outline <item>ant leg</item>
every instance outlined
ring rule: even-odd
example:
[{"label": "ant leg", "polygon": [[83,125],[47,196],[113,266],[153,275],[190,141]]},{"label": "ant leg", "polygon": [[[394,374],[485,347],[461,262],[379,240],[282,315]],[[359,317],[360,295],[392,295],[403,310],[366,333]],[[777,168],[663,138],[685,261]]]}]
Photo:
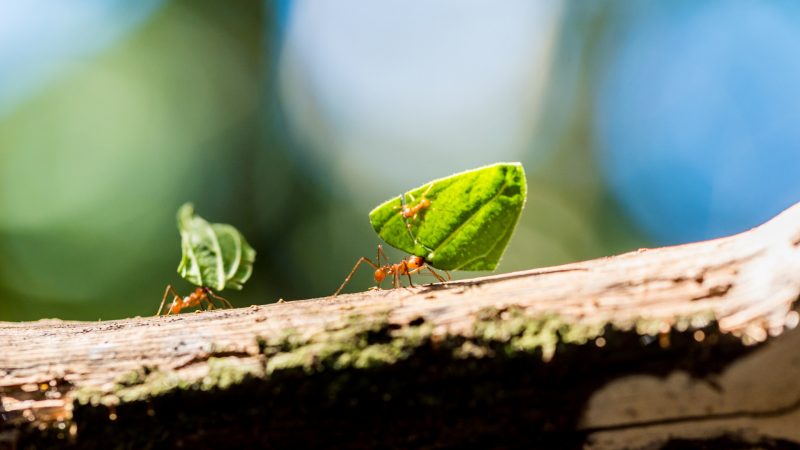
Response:
[{"label": "ant leg", "polygon": [[[161,315],[161,313],[165,303],[165,301],[169,293],[170,293],[171,291],[175,298],[181,298],[174,289],[172,285],[168,285],[165,290],[164,296],[162,298],[161,304],[158,311],[156,315],[157,316]],[[172,308],[168,308],[167,314],[168,316]]]},{"label": "ant leg", "polygon": [[[440,282],[445,282],[446,280],[439,274],[430,267],[431,266],[426,265],[425,267],[429,270],[432,275]],[[448,273],[448,278],[449,276],[449,271]]]},{"label": "ant leg", "polygon": [[[405,222],[408,234],[412,241],[416,244],[418,243],[418,242],[412,231],[413,225],[412,227],[412,223],[408,218],[404,217],[403,218],[404,222]],[[412,218],[413,221],[416,221],[416,212],[415,214]]]},{"label": "ant leg", "polygon": [[168,285],[162,298],[162,300],[159,308],[156,314],[156,316],[160,316],[168,294],[170,289],[171,285]]},{"label": "ant leg", "polygon": [[[401,274],[395,269],[392,279],[392,284],[393,288],[401,287],[400,276]],[[388,263],[389,259],[385,254],[382,248],[382,245],[378,244],[379,259],[380,264],[380,256],[383,256],[384,260]],[[409,282],[413,287],[413,284],[409,276]],[[406,266],[406,273],[408,270]]]},{"label": "ant leg", "polygon": [[385,254],[383,250],[382,245],[379,244],[377,247],[378,247],[378,255],[377,259],[378,261],[378,267],[376,267],[376,269],[380,267],[381,267],[381,263],[380,259],[381,255],[388,264],[389,260],[389,259]]},{"label": "ant leg", "polygon": [[412,232],[412,225],[408,219],[405,215],[407,207],[407,203],[406,203],[405,199],[407,195],[411,197],[411,201],[414,201],[414,197],[409,193],[404,193],[400,195],[401,203],[401,209],[400,213],[401,217],[405,224],[408,231],[409,236],[413,242],[417,243],[416,239]]},{"label": "ant leg", "polygon": [[[401,195],[401,199],[402,201],[404,207],[405,203],[404,199],[406,195],[410,198],[410,202],[415,202],[416,200],[415,196],[410,192],[408,192]],[[433,187],[433,183],[429,183],[427,189],[421,194],[420,199],[425,199],[427,195]]]},{"label": "ant leg", "polygon": [[414,287],[411,277],[411,272],[407,271],[406,270],[406,274],[408,278],[409,286],[410,287]]},{"label": "ant leg", "polygon": [[405,274],[407,276],[408,280],[408,287],[414,287],[413,280],[412,282],[411,274],[417,273],[419,270],[419,266],[418,268],[409,270],[408,265],[406,260],[404,259],[400,264],[402,267],[402,273],[398,275],[398,279],[400,278],[399,275]]},{"label": "ant leg", "polygon": [[[351,271],[345,279],[342,284],[332,296],[337,296],[342,290],[345,286],[350,280],[360,265],[365,262],[372,266],[376,270],[380,267],[367,258],[362,256],[356,263]],[[379,252],[381,251],[379,245]]]},{"label": "ant leg", "polygon": [[[235,307],[226,299],[220,296],[215,293],[210,289],[207,290],[208,294],[215,299],[221,301],[224,305],[225,307],[233,309]],[[211,303],[210,301],[209,299],[209,303]]]},{"label": "ant leg", "polygon": [[426,198],[427,194],[429,193],[433,186],[433,183],[429,183],[428,188],[425,190],[421,196],[421,198]]},{"label": "ant leg", "polygon": [[[377,249],[378,254],[377,258],[378,262],[378,266],[375,268],[386,267],[381,265],[381,258],[382,256],[384,260],[388,265],[389,263],[389,259],[388,257],[383,250],[382,244],[378,244]],[[396,288],[396,284],[394,280],[394,276],[393,275],[392,282],[392,286]],[[382,279],[378,284],[378,289],[380,289],[383,281]]]},{"label": "ant leg", "polygon": [[[174,313],[171,306],[170,309],[169,307],[166,314],[167,316]],[[182,307],[179,303],[178,305],[177,312],[173,314],[178,314],[180,313],[180,309],[182,309]]]}]

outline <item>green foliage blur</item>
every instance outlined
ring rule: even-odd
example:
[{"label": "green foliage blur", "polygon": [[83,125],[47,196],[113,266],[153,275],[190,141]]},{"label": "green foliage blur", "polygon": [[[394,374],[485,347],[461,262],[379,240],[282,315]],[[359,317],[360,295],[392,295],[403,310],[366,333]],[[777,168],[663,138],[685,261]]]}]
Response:
[{"label": "green foliage blur", "polygon": [[[361,186],[358,196],[334,187],[343,183],[293,149],[299,144],[282,110],[277,79],[280,43],[276,15],[265,2],[249,0],[235,3],[184,0],[167,3],[141,27],[105,51],[60,74],[57,80],[0,120],[0,320],[15,321],[48,318],[102,320],[153,315],[168,283],[184,294],[194,288],[175,273],[181,254],[175,215],[178,206],[189,200],[207,221],[234,224],[258,252],[253,274],[243,290],[222,293],[238,306],[331,295],[361,255],[373,256],[379,240],[370,226],[366,213],[388,197],[371,180],[347,179],[347,184]],[[585,72],[578,77],[555,85],[544,94],[541,119],[530,126],[537,134],[528,157],[521,158],[528,175],[528,202],[499,270],[505,272],[604,256],[647,244],[622,217],[603,186],[590,153]],[[578,28],[562,27],[555,42],[554,57],[549,79],[559,80],[558,72],[585,63],[573,48],[577,42],[590,42],[591,25]],[[346,291],[362,290],[372,285],[370,270],[361,272]],[[443,177],[468,167],[456,165],[427,168]],[[404,155],[394,152],[380,156],[386,165]],[[582,20],[580,13],[565,11],[565,21]],[[534,156],[541,147],[548,147],[547,157]],[[420,177],[407,185],[408,189],[428,180]],[[347,163],[356,167],[366,161],[354,159]],[[458,273],[461,278],[484,273]]]}]

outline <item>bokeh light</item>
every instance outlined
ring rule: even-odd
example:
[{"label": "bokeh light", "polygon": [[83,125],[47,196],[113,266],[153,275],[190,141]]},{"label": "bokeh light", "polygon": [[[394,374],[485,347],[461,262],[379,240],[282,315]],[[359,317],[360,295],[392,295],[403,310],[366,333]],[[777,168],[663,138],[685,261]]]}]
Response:
[{"label": "bokeh light", "polygon": [[348,195],[375,200],[374,194],[393,195],[412,184],[443,176],[441,166],[458,171],[497,161],[521,160],[530,148],[534,124],[540,111],[542,88],[549,73],[551,51],[561,9],[560,1],[530,2],[519,0],[499,3],[483,1],[395,1],[375,3],[349,0],[337,3],[300,1],[290,3],[280,70],[283,103],[300,151],[308,152],[307,160],[316,165],[325,180],[343,184]]},{"label": "bokeh light", "polygon": [[[261,81],[248,54],[200,14],[188,8],[174,7],[162,12],[162,17],[110,53],[75,66],[49,84],[40,94],[15,108],[0,124],[0,226],[2,234],[0,284],[16,302],[1,304],[12,317],[41,302],[68,310],[67,318],[104,300],[117,306],[118,312],[141,311],[141,301],[148,295],[158,297],[158,285],[173,281],[177,248],[173,212],[184,200],[197,198],[213,216],[213,205],[223,199],[208,200],[207,187],[225,185],[226,172],[219,170],[219,161],[237,156],[226,135],[257,109]],[[190,51],[194,45],[206,45],[201,53]],[[160,283],[149,275],[162,272]],[[125,15],[125,8],[117,8],[113,14]]]},{"label": "bokeh light", "polygon": [[649,2],[630,7],[615,17],[606,39],[607,53],[600,53],[602,69],[597,81],[595,120],[599,146],[599,158],[615,195],[640,226],[663,243],[679,243],[728,235],[759,224],[800,200],[800,179],[793,169],[800,167],[800,89],[797,81],[800,77],[800,5],[790,2],[681,2],[668,4]]},{"label": "bokeh light", "polygon": [[[174,215],[179,204],[190,200],[205,219],[236,225],[258,252],[253,275],[242,292],[223,292],[237,306],[331,295],[360,256],[373,256],[379,239],[368,224],[367,211],[390,197],[431,180],[502,159],[522,161],[529,180],[528,204],[498,271],[505,272],[604,256],[658,243],[679,243],[735,232],[754,226],[800,198],[797,116],[800,65],[793,56],[800,42],[798,7],[786,2],[671,3],[442,1],[336,2],[242,0],[233,4],[205,0],[91,1],[67,7],[49,0],[8,4],[0,15],[0,320],[31,320],[46,317],[92,320],[154,314],[167,283],[186,293],[193,287],[176,274],[181,248]],[[374,284],[366,269],[355,277],[347,290],[363,290]],[[387,248],[392,259],[404,254]],[[461,271],[460,278],[483,274]]]},{"label": "bokeh light", "polygon": [[0,117],[11,110],[21,101],[34,94],[63,71],[78,65],[81,59],[88,57],[108,47],[141,24],[162,4],[162,0],[148,0],[133,2],[117,0],[95,0],[67,3],[56,0],[31,0],[18,2],[8,1],[2,3],[0,17],[0,105]]}]

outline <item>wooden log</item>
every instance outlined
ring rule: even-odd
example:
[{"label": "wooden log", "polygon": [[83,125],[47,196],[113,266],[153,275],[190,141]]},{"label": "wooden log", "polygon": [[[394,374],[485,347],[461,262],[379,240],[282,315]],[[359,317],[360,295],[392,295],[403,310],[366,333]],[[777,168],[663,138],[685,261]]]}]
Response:
[{"label": "wooden log", "polygon": [[548,268],[445,283],[201,313],[97,322],[70,322],[51,319],[25,323],[0,323],[0,448],[160,448],[165,447],[222,448],[245,447],[290,448],[320,447],[363,448],[402,447],[438,448],[459,446],[549,448],[800,448],[800,335],[796,303],[800,295],[800,203],[760,227],[731,237],[680,246],[640,250],[618,256]]}]

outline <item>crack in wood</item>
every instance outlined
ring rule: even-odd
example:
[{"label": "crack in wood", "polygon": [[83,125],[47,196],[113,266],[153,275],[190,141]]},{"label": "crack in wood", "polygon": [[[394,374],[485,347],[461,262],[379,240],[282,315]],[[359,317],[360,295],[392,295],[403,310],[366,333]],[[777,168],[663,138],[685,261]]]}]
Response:
[{"label": "crack in wood", "polygon": [[442,283],[433,283],[421,286],[421,289],[416,292],[420,295],[432,292],[445,290],[458,287],[471,287],[523,278],[534,277],[542,275],[546,275],[570,272],[586,272],[591,269],[581,267],[572,268],[536,269],[505,274],[489,276],[466,280],[455,280]]},{"label": "crack in wood", "polygon": [[727,294],[733,287],[733,283],[728,283],[726,284],[711,286],[708,290],[706,294],[690,298],[690,301],[695,301],[708,299],[710,298],[723,296]]},{"label": "crack in wood", "polygon": [[214,352],[206,352],[201,354],[193,355],[185,361],[171,368],[173,370],[180,370],[195,364],[206,362],[212,358],[240,357],[241,358],[258,356],[259,355],[244,351],[216,351]]}]

